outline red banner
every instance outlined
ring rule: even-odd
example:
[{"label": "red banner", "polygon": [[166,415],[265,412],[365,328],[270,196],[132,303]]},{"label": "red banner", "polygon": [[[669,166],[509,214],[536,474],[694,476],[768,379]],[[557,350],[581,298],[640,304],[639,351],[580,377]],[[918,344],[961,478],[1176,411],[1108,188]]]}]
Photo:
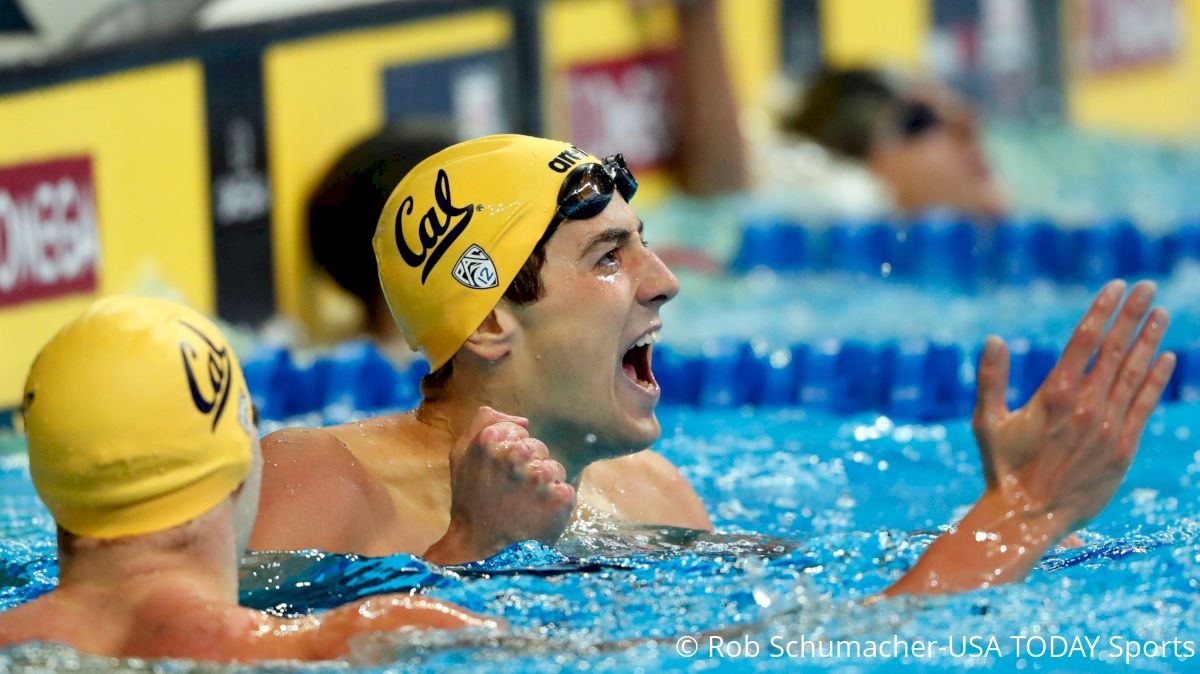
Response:
[{"label": "red banner", "polygon": [[1088,71],[1095,73],[1104,73],[1128,68],[1165,62],[1177,57],[1183,41],[1182,24],[1186,18],[1177,0],[1087,0],[1082,6],[1085,45],[1084,62]]},{"label": "red banner", "polygon": [[674,53],[639,54],[635,57],[571,67],[565,74],[570,124],[570,141],[577,146],[600,156],[620,152],[633,170],[663,166],[673,155],[676,147],[677,79]]},{"label": "red banner", "polygon": [[0,168],[0,308],[36,300],[94,291],[97,286],[97,265],[99,250],[91,161],[87,156],[62,159]]}]

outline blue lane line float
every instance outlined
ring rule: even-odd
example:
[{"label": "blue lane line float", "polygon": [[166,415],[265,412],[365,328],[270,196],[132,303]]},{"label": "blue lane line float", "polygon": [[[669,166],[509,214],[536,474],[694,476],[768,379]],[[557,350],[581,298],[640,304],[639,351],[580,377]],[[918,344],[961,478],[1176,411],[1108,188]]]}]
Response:
[{"label": "blue lane line float", "polygon": [[911,339],[884,348],[895,356],[889,396],[884,409],[897,418],[927,421],[963,416],[971,410],[969,405],[973,394],[964,375],[965,355],[959,346],[936,344],[923,339]]},{"label": "blue lane line float", "polygon": [[782,271],[796,271],[808,267],[809,237],[808,230],[796,223],[782,218],[766,218],[749,221],[745,224],[741,244],[737,253],[731,263],[733,269],[742,273],[761,268]]},{"label": "blue lane line float", "polygon": [[1183,222],[1177,230],[1163,237],[1149,237],[1127,217],[1112,217],[1099,220],[1084,228],[1065,229],[1047,221],[1010,219],[998,223],[980,224],[949,214],[933,214],[906,221],[889,221],[881,219],[839,219],[820,230],[808,228],[785,217],[757,216],[744,224],[741,243],[730,265],[736,273],[762,269],[787,272],[809,269],[838,270],[867,275],[970,287],[982,280],[1019,284],[1039,279],[1096,286],[1114,277],[1162,276],[1183,260],[1200,260],[1200,221]]},{"label": "blue lane line float", "polygon": [[707,346],[699,363],[699,380],[698,403],[701,407],[734,407],[746,403],[745,386],[739,386],[745,378],[753,377],[752,371],[741,364],[743,345],[735,343],[720,343]]},{"label": "blue lane line float", "polygon": [[263,419],[280,420],[315,412],[327,412],[330,418],[344,418],[355,411],[407,408],[419,402],[419,385],[421,377],[430,370],[425,360],[417,360],[403,370],[396,368],[373,344],[366,342],[347,342],[326,353],[295,356],[289,349],[277,347],[262,347],[248,357],[243,366],[251,396]]},{"label": "blue lane line float", "polygon": [[1175,372],[1172,381],[1168,387],[1169,391],[1173,385],[1178,400],[1186,402],[1193,402],[1200,401],[1200,347],[1194,347],[1188,350],[1178,352],[1178,359]]},{"label": "blue lane line float", "polygon": [[415,403],[419,398],[419,376],[429,369],[424,361],[419,361],[424,370],[414,367],[401,373],[371,342],[346,342],[336,348],[328,359],[330,372],[322,403],[322,408],[337,406],[349,410],[365,410],[397,407]]},{"label": "blue lane line float", "polygon": [[243,362],[243,369],[246,381],[253,403],[264,418],[275,419],[283,418],[280,406],[280,398],[276,393],[274,382],[275,373],[282,366],[282,362],[291,356],[286,348],[262,346],[255,351]]},{"label": "blue lane line float", "polygon": [[662,400],[667,403],[688,406],[696,405],[699,397],[702,360],[697,356],[690,356],[677,352],[668,345],[662,344],[654,346],[652,369],[662,392]]},{"label": "blue lane line float", "polygon": [[895,234],[899,244],[894,268],[898,276],[937,282],[953,283],[965,286],[973,285],[980,275],[978,236],[976,227],[965,219],[943,216],[931,216],[913,221],[909,226],[898,229]]},{"label": "blue lane line float", "polygon": [[803,365],[807,355],[807,346],[800,344],[791,346],[775,347],[760,344],[753,350],[755,362],[750,365],[760,372],[760,385],[754,404],[773,407],[792,405],[796,400],[799,383],[803,378]]},{"label": "blue lane line float", "polygon": [[1035,267],[1038,278],[1066,280],[1070,278],[1074,268],[1073,261],[1075,255],[1068,232],[1046,221],[1032,223],[1029,233],[1034,252]]},{"label": "blue lane line float", "polygon": [[1200,260],[1200,221],[1192,221],[1186,223],[1174,232],[1168,235],[1162,240],[1161,263],[1164,272],[1167,272],[1176,265],[1188,260],[1195,261]]},{"label": "blue lane line float", "polygon": [[824,267],[869,275],[888,275],[897,258],[897,234],[884,220],[871,219],[867,220],[843,220],[835,223],[824,232]]},{"label": "blue lane line float", "polygon": [[[975,372],[983,345],[970,349],[920,338],[872,344],[853,339],[774,345],[758,341],[725,340],[708,343],[690,353],[663,343],[654,347],[653,367],[665,404],[708,408],[769,407],[803,407],[843,415],[874,411],[911,421],[935,421],[970,416],[975,403]],[[330,423],[372,411],[412,408],[420,401],[419,382],[429,369],[422,359],[398,369],[370,343],[353,341],[324,354],[298,357],[283,348],[262,348],[247,359],[244,368],[253,399],[265,419],[280,420],[318,412]],[[1058,348],[1035,340],[1020,338],[1008,340],[1010,355],[1010,384],[1006,397],[1012,409],[1026,404],[1058,360]],[[1162,398],[1167,401],[1200,401],[1200,348],[1200,344],[1177,350],[1178,366]]]},{"label": "blue lane line float", "polygon": [[1066,279],[1072,266],[1065,262],[1071,259],[1069,240],[1065,233],[1044,220],[1023,221],[1019,220],[1008,220],[997,225],[990,233],[990,240],[981,241],[978,257],[984,260],[983,273],[986,277],[1004,283],[1017,285],[1026,284],[1035,279]]}]

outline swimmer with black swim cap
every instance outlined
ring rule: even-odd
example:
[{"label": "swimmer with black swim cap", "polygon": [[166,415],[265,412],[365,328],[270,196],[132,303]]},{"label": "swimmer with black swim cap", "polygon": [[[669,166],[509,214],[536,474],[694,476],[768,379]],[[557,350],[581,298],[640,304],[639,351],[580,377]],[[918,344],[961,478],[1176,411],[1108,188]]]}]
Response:
[{"label": "swimmer with black swim cap", "polygon": [[57,522],[60,578],[54,591],[0,615],[0,646],[32,641],[59,641],[85,652],[111,656],[172,657],[220,661],[335,658],[348,652],[347,640],[354,634],[407,627],[450,628],[491,623],[453,605],[414,595],[382,596],[321,614],[287,620],[238,606],[238,559],[247,542],[259,500],[261,458],[249,395],[238,360],[219,330],[201,314],[165,300],[117,297],[96,301],[84,314],[61,330],[41,351],[26,380],[24,410],[31,475],[38,494]]}]

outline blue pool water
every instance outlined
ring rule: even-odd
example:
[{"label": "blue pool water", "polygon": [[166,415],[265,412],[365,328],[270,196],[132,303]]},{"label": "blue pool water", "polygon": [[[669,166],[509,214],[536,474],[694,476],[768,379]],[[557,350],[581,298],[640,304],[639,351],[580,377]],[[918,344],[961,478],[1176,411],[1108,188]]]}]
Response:
[{"label": "blue pool water", "polygon": [[[665,407],[660,413],[665,435],[657,447],[694,483],[721,534],[693,536],[681,531],[631,530],[600,524],[571,534],[556,551],[528,543],[477,566],[446,570],[408,556],[368,559],[311,553],[259,554],[243,560],[243,602],[283,614],[319,609],[369,594],[415,588],[510,621],[510,634],[401,634],[369,636],[357,641],[348,671],[508,672],[597,671],[879,671],[917,663],[942,672],[974,668],[999,671],[1093,671],[1121,663],[1133,642],[1190,640],[1200,659],[1200,522],[1197,404],[1180,402],[1161,407],[1150,423],[1140,454],[1114,502],[1082,533],[1084,547],[1051,552],[1026,583],[955,596],[863,603],[909,568],[940,527],[960,516],[981,491],[982,479],[966,421],[911,425],[869,412],[846,417],[795,408],[765,410]],[[971,298],[884,284],[860,287],[853,300],[815,281],[776,279],[743,297],[741,337],[775,329],[765,317],[780,298],[797,299],[830,336],[844,337],[867,325],[870,314],[897,316],[896,332],[913,316],[942,317],[971,341],[1006,324],[998,315],[1011,310],[1014,329],[1060,344],[1088,298],[1085,289],[1031,287]],[[53,524],[32,493],[19,438],[0,439],[0,610],[48,591],[55,577]],[[91,658],[57,646],[31,645],[0,651],[0,671],[222,671],[188,662],[148,663]],[[685,294],[666,318],[672,338],[726,329],[729,322],[708,323],[713,304],[688,304]],[[1178,274],[1164,284],[1164,302],[1178,315],[1170,343],[1194,339],[1186,288]],[[1194,669],[1199,659],[1177,659],[1170,643],[1128,663],[1140,672]],[[862,655],[862,647],[895,642],[937,641],[930,653],[904,658]],[[1040,648],[1081,643],[1076,638],[1096,639],[1096,658],[1036,656]],[[861,656],[814,653],[812,642],[857,644]],[[701,651],[688,658],[677,653],[679,638],[695,637]],[[781,648],[792,642],[794,652],[807,639],[809,651],[792,658]],[[970,308],[970,317],[943,303],[948,300]],[[320,665],[314,670],[347,671],[347,665]]]},{"label": "blue pool water", "polygon": [[[419,586],[432,594],[509,620],[514,633],[495,642],[484,635],[391,636],[363,639],[355,652],[354,671],[382,671],[400,663],[415,671],[624,671],[681,670],[700,664],[750,671],[841,668],[850,665],[863,671],[894,668],[900,659],[769,658],[770,639],[908,640],[997,639],[1003,654],[980,659],[950,656],[911,660],[952,672],[965,665],[1008,670],[1069,671],[1102,668],[1100,660],[1018,657],[1012,636],[1100,636],[1107,652],[1110,639],[1200,639],[1198,511],[1195,493],[1200,464],[1189,429],[1198,410],[1194,404],[1176,404],[1163,409],[1152,422],[1141,454],[1117,499],[1084,533],[1085,547],[1050,554],[1028,583],[951,597],[894,601],[865,607],[860,601],[890,584],[931,541],[931,531],[961,512],[976,497],[981,481],[965,421],[939,425],[898,425],[872,414],[848,419],[783,410],[763,414],[665,409],[662,452],[678,463],[706,501],[718,530],[756,535],[730,539],[716,535],[685,543],[675,532],[578,532],[557,552],[531,545],[513,549],[478,568],[447,572],[407,556],[368,560],[317,554],[258,555],[244,560],[244,602],[288,614],[335,604],[355,597]],[[0,474],[0,538],[4,539],[0,576],[0,609],[50,589],[54,572],[51,522],[30,494],[23,460],[10,453]],[[684,658],[674,653],[676,638],[739,627],[765,651],[756,658]],[[19,647],[0,654],[0,666],[61,663],[78,655],[51,647]],[[1187,664],[1172,658],[1133,660],[1142,671],[1176,671]]]},{"label": "blue pool water", "polygon": [[[1036,338],[1062,346],[1079,317],[1089,304],[1095,290],[1082,285],[1035,282],[1028,285],[992,285],[981,293],[965,292],[951,284],[925,283],[905,284],[879,278],[842,272],[803,272],[791,274],[756,272],[739,277],[682,275],[682,293],[663,308],[665,342],[673,346],[697,348],[715,340],[752,338],[772,344],[851,338],[872,342],[916,336],[970,348],[980,344],[987,335]],[[1200,263],[1180,264],[1169,277],[1155,279],[1159,288],[1157,302],[1172,311],[1172,324],[1166,342],[1177,347],[1195,343],[1200,333]]]}]

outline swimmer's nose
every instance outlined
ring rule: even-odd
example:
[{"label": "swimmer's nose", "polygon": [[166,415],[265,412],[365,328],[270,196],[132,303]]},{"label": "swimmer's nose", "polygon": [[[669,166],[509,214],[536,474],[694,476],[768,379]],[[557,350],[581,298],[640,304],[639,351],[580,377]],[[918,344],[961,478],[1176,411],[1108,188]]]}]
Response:
[{"label": "swimmer's nose", "polygon": [[638,292],[638,298],[641,303],[652,305],[661,305],[673,299],[679,292],[679,283],[678,279],[658,256],[648,249],[644,249],[646,256],[642,271]]}]

